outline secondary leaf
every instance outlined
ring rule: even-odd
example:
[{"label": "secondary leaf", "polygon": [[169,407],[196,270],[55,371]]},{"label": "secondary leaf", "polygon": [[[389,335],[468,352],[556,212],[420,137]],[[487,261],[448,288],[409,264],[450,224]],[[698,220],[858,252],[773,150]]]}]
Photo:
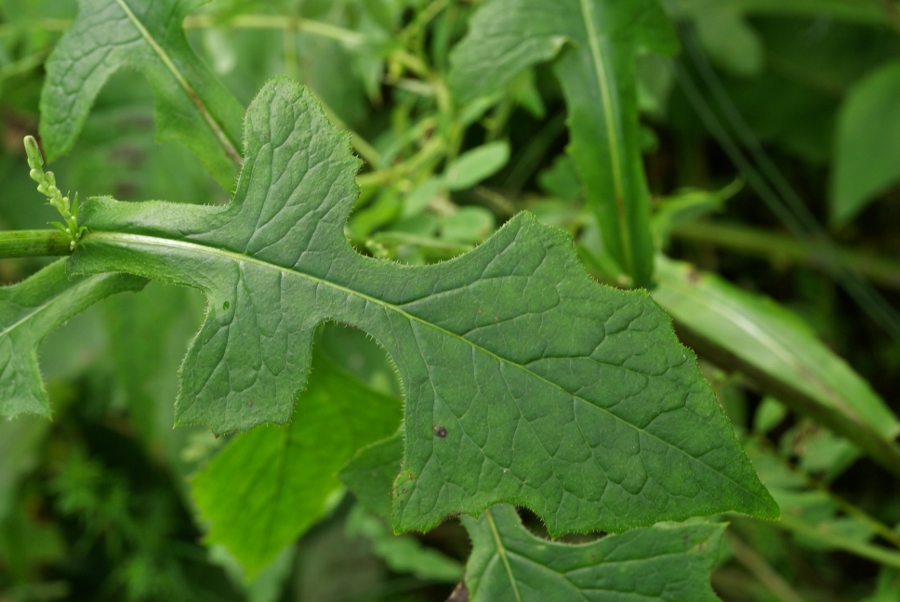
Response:
[{"label": "secondary leaf", "polygon": [[865,208],[880,193],[900,179],[900,120],[900,62],[894,62],[876,70],[852,88],[843,104],[838,119],[838,127],[834,158],[835,166],[831,198],[831,212],[833,221],[838,224],[845,223]]},{"label": "secondary leaf", "polygon": [[579,263],[568,235],[540,225],[530,214],[518,214],[479,248],[454,260],[431,266],[404,266],[361,256],[349,246],[342,229],[357,192],[354,176],[359,163],[350,153],[347,137],[330,126],[309,92],[281,78],[266,85],[246,114],[245,163],[233,202],[227,207],[180,205],[160,202],[124,203],[108,198],[90,199],[81,209],[88,231],[70,260],[74,273],[124,271],[202,289],[210,300],[205,323],[185,358],[176,412],[178,423],[204,423],[218,432],[246,429],[264,422],[287,422],[309,366],[314,326],[327,319],[352,324],[375,336],[393,358],[406,391],[404,460],[393,491],[394,530],[428,529],[453,512],[478,513],[501,500],[529,507],[543,517],[552,533],[593,529],[614,530],[731,509],[772,517],[778,511],[744,456],[710,388],[701,378],[693,354],[677,342],[667,317],[642,291],[624,292],[591,282]]},{"label": "secondary leaf", "polygon": [[119,292],[140,290],[146,284],[143,278],[122,274],[110,274],[69,279],[66,275],[66,262],[61,260],[48,266],[21,283],[11,286],[0,288],[0,398],[0,416],[10,418],[23,414],[35,414],[47,417],[51,415],[50,403],[43,385],[38,360],[38,348],[46,335],[89,306],[106,297]]},{"label": "secondary leaf", "polygon": [[514,508],[505,504],[486,510],[480,518],[462,517],[462,522],[472,538],[473,549],[466,568],[466,582],[471,602],[490,602],[500,600],[514,600],[518,602],[633,602],[653,600],[671,602],[710,602],[719,600],[710,587],[710,574],[717,557],[717,549],[724,529],[724,525],[700,524],[636,529],[620,535],[611,535],[590,544],[568,545],[551,542],[532,535],[522,524]]},{"label": "secondary leaf", "polygon": [[509,143],[503,142],[493,142],[467,152],[462,155],[449,164],[444,174],[444,184],[451,190],[462,190],[473,186],[493,175],[507,163],[510,153]]},{"label": "secondary leaf", "polygon": [[393,436],[362,449],[340,470],[338,477],[358,499],[362,506],[387,520],[391,519],[391,506],[390,493],[393,482],[401,468],[404,446],[402,434],[398,432]]},{"label": "secondary leaf", "polygon": [[675,36],[657,0],[631,0],[625,3],[606,0],[491,0],[472,17],[467,35],[452,53],[451,87],[461,103],[499,90],[530,65],[558,57],[554,67],[566,97],[571,142],[569,148],[583,182],[589,206],[596,213],[603,232],[604,247],[617,266],[641,286],[649,283],[653,265],[653,247],[649,224],[649,200],[638,141],[638,124],[636,80],[636,56],[644,49],[670,54],[676,46]]},{"label": "secondary leaf", "polygon": [[900,432],[900,421],[865,381],[811,333],[797,317],[772,301],[740,290],[712,274],[699,272],[690,265],[667,260],[660,257],[657,268],[659,283],[652,296],[674,317],[683,340],[719,365],[741,371],[757,380],[770,392],[795,409],[811,416],[864,449],[870,456],[896,474],[900,463],[900,449],[894,440]]},{"label": "secondary leaf", "polygon": [[395,536],[383,520],[366,512],[359,506],[355,506],[346,519],[346,534],[350,537],[364,536],[372,543],[373,553],[384,561],[391,570],[398,573],[410,573],[421,579],[455,583],[462,577],[463,567],[458,561],[445,555],[437,550],[426,546],[414,536],[409,534]]},{"label": "secondary leaf", "polygon": [[223,544],[243,565],[248,579],[252,579],[288,545],[320,518],[327,509],[329,498],[342,488],[335,473],[360,448],[397,431],[401,417],[400,400],[376,393],[342,372],[319,354],[314,362],[308,389],[299,401],[289,428],[259,428],[240,435],[192,479],[192,492],[201,514],[211,525],[207,538],[209,542]]},{"label": "secondary leaf", "polygon": [[45,64],[47,74],[40,105],[41,116],[40,131],[45,153],[49,162],[70,150],[83,126],[91,106],[100,90],[113,73],[124,67],[139,69],[150,81],[156,100],[156,119],[159,138],[179,140],[199,157],[216,180],[227,190],[231,190],[240,160],[238,145],[243,108],[192,51],[183,33],[182,22],[187,14],[208,0],[79,0],[79,16],[66,32]]}]

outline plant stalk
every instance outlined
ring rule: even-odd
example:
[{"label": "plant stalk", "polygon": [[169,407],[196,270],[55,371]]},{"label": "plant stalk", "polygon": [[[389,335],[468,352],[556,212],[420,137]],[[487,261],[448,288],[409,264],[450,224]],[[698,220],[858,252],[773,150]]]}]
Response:
[{"label": "plant stalk", "polygon": [[21,230],[0,232],[0,259],[32,257],[59,256],[66,256],[71,254],[70,244],[71,240],[63,231],[47,229],[49,230]]},{"label": "plant stalk", "polygon": [[[771,261],[786,260],[797,262],[816,268],[822,268],[824,259],[811,254],[804,245],[789,237],[735,224],[703,222],[680,226],[672,233],[676,238],[697,243],[706,243],[722,247],[736,253],[766,258]],[[877,285],[894,290],[900,290],[900,262],[876,255],[849,250],[842,250],[847,262],[867,278]]]}]

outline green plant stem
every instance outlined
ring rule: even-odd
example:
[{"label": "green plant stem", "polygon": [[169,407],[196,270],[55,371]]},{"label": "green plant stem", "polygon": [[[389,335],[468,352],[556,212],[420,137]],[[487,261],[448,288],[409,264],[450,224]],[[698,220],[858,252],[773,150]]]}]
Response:
[{"label": "green plant stem", "polygon": [[731,549],[736,560],[748,570],[770,593],[783,602],[804,602],[803,598],[759,555],[749,546],[729,530],[726,535]]},{"label": "green plant stem", "polygon": [[839,509],[847,515],[858,519],[863,522],[872,529],[878,535],[900,549],[900,533],[898,533],[857,506],[845,499],[832,492],[826,487],[820,484],[815,484],[818,488],[826,493]]},{"label": "green plant stem", "polygon": [[900,553],[864,542],[855,541],[808,524],[788,514],[783,514],[780,520],[769,523],[783,529],[816,541],[827,546],[845,551],[895,569],[900,569]]},{"label": "green plant stem", "polygon": [[58,230],[49,230],[21,230],[0,232],[0,259],[31,257],[56,256],[65,256],[71,254],[70,244],[71,242],[69,236]]},{"label": "green plant stem", "polygon": [[235,28],[252,29],[291,29],[308,33],[335,40],[353,46],[359,46],[365,44],[369,38],[357,32],[327,23],[293,16],[275,15],[241,15],[228,19],[220,21],[209,15],[196,15],[187,17],[184,22],[184,29],[194,29],[207,28],[215,26],[227,26]]},{"label": "green plant stem", "polygon": [[[735,252],[753,256],[766,258],[771,261],[790,260],[816,268],[824,266],[824,260],[810,253],[804,245],[786,236],[730,223],[703,222],[680,226],[673,232],[674,236],[682,240],[712,244]],[[844,249],[843,253],[849,263],[864,276],[877,285],[894,290],[900,290],[900,262],[871,254]]]}]

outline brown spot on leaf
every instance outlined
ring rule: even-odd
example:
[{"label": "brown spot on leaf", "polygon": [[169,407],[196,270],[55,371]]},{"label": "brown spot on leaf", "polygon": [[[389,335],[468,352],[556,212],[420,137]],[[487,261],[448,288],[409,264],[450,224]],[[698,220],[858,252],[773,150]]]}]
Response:
[{"label": "brown spot on leaf", "polygon": [[434,434],[438,437],[443,439],[447,436],[448,432],[446,428],[442,426],[435,426],[433,429]]},{"label": "brown spot on leaf", "polygon": [[457,585],[446,602],[469,602],[470,599],[468,590],[466,585],[464,581],[460,581]]}]

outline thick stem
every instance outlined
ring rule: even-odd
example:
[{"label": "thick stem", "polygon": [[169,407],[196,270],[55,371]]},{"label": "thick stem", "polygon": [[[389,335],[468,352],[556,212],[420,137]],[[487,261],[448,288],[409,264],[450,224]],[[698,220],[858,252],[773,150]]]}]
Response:
[{"label": "thick stem", "polygon": [[71,254],[71,240],[66,234],[58,230],[19,230],[0,232],[0,259],[49,256],[63,256]]}]

